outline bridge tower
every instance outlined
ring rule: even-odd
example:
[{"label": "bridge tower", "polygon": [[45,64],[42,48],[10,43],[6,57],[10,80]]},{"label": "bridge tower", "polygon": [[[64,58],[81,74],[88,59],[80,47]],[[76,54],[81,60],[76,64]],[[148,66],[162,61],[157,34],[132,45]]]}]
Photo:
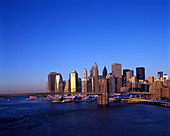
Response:
[{"label": "bridge tower", "polygon": [[101,106],[108,105],[109,105],[109,96],[107,86],[107,80],[105,79],[101,79],[100,81],[99,79],[99,84],[100,92],[102,92],[102,94],[98,95],[98,105],[103,105]]}]

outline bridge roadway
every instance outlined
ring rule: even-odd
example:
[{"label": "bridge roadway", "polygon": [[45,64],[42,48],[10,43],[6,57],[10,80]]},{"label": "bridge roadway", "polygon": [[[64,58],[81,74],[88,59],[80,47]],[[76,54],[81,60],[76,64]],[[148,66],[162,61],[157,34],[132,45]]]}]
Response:
[{"label": "bridge roadway", "polygon": [[[60,92],[52,93],[43,92],[41,93],[26,93],[12,94],[0,94],[0,97],[8,97],[19,96],[23,96],[38,95],[50,95],[51,94],[56,95],[54,94],[59,95],[70,95],[68,94],[72,95],[70,94],[75,95],[80,95],[78,94],[83,95],[101,95],[104,93],[102,92],[66,92],[62,93],[64,92]],[[135,94],[146,95],[150,95],[154,93],[148,92],[125,92],[127,93],[123,92],[126,94]]]},{"label": "bridge roadway", "polygon": [[102,92],[59,92],[51,93],[43,92],[41,93],[26,93],[12,94],[0,94],[0,97],[8,97],[19,96],[23,96],[38,95],[51,95],[49,94],[56,95],[70,95],[68,94],[75,95],[80,95],[78,94],[83,95],[100,95],[104,93]]}]

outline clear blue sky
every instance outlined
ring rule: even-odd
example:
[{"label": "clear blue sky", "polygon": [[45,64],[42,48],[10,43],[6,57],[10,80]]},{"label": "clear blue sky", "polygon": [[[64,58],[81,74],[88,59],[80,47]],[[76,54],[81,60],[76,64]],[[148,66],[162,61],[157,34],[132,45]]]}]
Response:
[{"label": "clear blue sky", "polygon": [[0,89],[0,93],[37,92],[41,92],[46,90],[47,73],[54,71],[61,73],[65,80],[69,78],[69,74],[72,70],[76,70],[81,78],[85,67],[88,71],[88,75],[91,67],[96,61],[99,68],[99,73],[101,74],[104,63],[110,73],[111,71],[111,63],[121,63],[123,68],[129,68],[133,70],[139,66],[144,66],[146,69],[146,76],[157,76],[157,71],[163,71],[170,76],[170,43],[169,39],[170,35],[170,3],[166,0],[72,0],[1,0],[1,43],[0,54],[1,58]]}]

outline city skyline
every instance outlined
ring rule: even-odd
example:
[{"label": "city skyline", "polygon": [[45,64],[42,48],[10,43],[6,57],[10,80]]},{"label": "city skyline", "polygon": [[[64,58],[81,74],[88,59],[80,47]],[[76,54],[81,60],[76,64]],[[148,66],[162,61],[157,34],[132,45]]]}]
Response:
[{"label": "city skyline", "polygon": [[79,77],[83,78],[83,69],[86,68],[89,76],[89,71],[94,62],[97,62],[99,73],[101,76],[103,67],[105,65],[107,69],[107,73],[111,73],[111,63],[118,63],[122,64],[122,69],[127,69],[134,70],[134,74],[136,75],[136,67],[145,67],[146,77],[152,76],[157,77],[157,72],[162,71],[170,76],[170,59],[169,52],[170,52],[168,36],[169,16],[169,5],[168,0],[141,0],[137,1],[133,0],[125,1],[126,0],[114,1],[75,1],[53,1],[49,2],[45,1],[42,2],[29,0],[30,1],[22,1],[18,0],[14,1],[7,0],[5,1],[1,1],[2,9],[1,20],[1,26],[2,30],[1,35],[1,48],[0,85],[0,93],[5,93],[40,92],[45,91],[46,87],[47,74],[53,71],[62,74],[63,79],[66,80],[69,78],[69,73],[74,70],[79,73]]}]

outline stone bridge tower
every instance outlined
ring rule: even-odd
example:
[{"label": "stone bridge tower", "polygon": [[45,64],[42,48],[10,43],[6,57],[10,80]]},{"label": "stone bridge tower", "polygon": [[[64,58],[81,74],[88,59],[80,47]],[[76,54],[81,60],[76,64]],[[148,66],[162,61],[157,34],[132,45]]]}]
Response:
[{"label": "stone bridge tower", "polygon": [[109,105],[109,96],[107,86],[107,80],[105,79],[101,79],[100,81],[99,79],[99,84],[100,92],[102,92],[102,94],[100,95],[98,95],[98,105]]}]

